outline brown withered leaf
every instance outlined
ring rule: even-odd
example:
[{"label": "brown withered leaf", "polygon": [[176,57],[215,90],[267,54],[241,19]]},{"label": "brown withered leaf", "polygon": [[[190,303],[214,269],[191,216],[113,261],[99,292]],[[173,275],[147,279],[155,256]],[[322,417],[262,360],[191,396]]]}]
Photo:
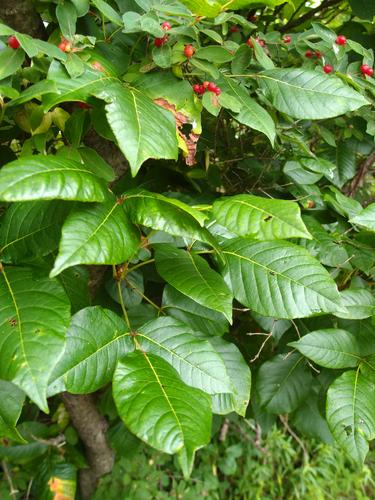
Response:
[{"label": "brown withered leaf", "polygon": [[175,104],[170,104],[166,99],[162,98],[154,98],[154,103],[172,112],[175,118],[176,122],[176,128],[179,135],[185,143],[188,151],[187,156],[185,153],[185,163],[189,166],[193,166],[196,162],[196,155],[197,143],[199,139],[200,135],[192,132],[187,136],[182,131],[182,125],[190,123],[189,118],[184,114],[176,110]]}]

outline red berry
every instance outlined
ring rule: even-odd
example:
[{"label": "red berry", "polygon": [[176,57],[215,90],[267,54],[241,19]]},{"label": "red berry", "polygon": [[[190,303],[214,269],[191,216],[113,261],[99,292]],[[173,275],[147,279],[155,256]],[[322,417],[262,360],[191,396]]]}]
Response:
[{"label": "red berry", "polygon": [[167,22],[163,22],[161,26],[163,30],[167,31],[171,29],[172,27],[171,23],[166,21]]},{"label": "red berry", "polygon": [[221,93],[221,89],[218,87],[216,87],[214,91],[214,93],[217,95],[215,96],[219,96]]},{"label": "red berry", "polygon": [[199,94],[202,95],[204,94],[206,89],[205,89],[203,85],[199,85]]},{"label": "red berry", "polygon": [[258,44],[262,47],[265,47],[266,46],[266,42],[262,39],[257,38],[256,40]]},{"label": "red berry", "polygon": [[367,71],[366,75],[367,73],[367,77],[368,76],[372,77],[374,75],[374,71],[373,68],[370,67]]},{"label": "red berry", "polygon": [[251,39],[252,38],[250,38],[246,40],[246,44],[250,47],[253,48],[253,43]]},{"label": "red berry", "polygon": [[18,49],[20,46],[20,44],[16,37],[13,35],[8,38],[8,46],[13,49]]},{"label": "red berry", "polygon": [[203,86],[206,90],[207,89],[210,83],[211,82],[205,81],[203,82]]},{"label": "red berry", "polygon": [[341,46],[345,46],[347,41],[346,37],[344,35],[340,35],[336,38],[335,42],[336,44]]},{"label": "red berry", "polygon": [[313,56],[313,52],[311,50],[307,50],[305,53],[305,57],[307,58],[311,58]]},{"label": "red berry", "polygon": [[363,75],[367,75],[368,70],[370,69],[370,66],[366,64],[364,64],[360,66],[360,70]]},{"label": "red berry", "polygon": [[190,58],[194,55],[195,51],[195,49],[192,45],[188,44],[190,45],[185,45],[184,49],[184,53],[185,57]]},{"label": "red berry", "polygon": [[58,48],[64,52],[68,52],[67,53],[71,52],[72,47],[69,41],[62,37],[61,40],[60,45],[59,43]]},{"label": "red berry", "polygon": [[230,32],[235,33],[239,31],[239,27],[236,25],[234,25],[230,27]]},{"label": "red berry", "polygon": [[200,86],[199,84],[195,84],[194,86],[193,84],[193,88],[192,86],[194,92],[198,94],[200,93]]},{"label": "red berry", "polygon": [[160,38],[156,38],[154,39],[154,43],[155,47],[160,47],[164,45],[168,40],[169,39],[168,35],[164,35],[164,37]]},{"label": "red berry", "polygon": [[284,43],[289,44],[292,40],[292,39],[290,35],[286,35],[285,37],[284,35],[283,41]]},{"label": "red berry", "polygon": [[320,51],[315,51],[314,53],[315,57],[319,59],[319,57],[320,59],[322,55]]},{"label": "red berry", "polygon": [[207,85],[207,90],[211,92],[215,92],[216,88],[217,88],[214,82],[209,82],[208,87]]},{"label": "red berry", "polygon": [[326,74],[330,74],[333,70],[333,67],[331,65],[327,64],[323,66],[323,70]]}]

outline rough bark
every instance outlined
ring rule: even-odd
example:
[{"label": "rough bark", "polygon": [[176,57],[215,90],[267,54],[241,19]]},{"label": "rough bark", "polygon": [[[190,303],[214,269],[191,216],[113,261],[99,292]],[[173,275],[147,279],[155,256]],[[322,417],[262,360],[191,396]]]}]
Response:
[{"label": "rough bark", "polygon": [[28,34],[36,38],[45,38],[45,29],[42,21],[39,15],[34,8],[32,0],[18,0],[14,1],[0,0],[0,19],[7,25],[22,33]]},{"label": "rough bark", "polygon": [[114,453],[108,444],[105,434],[108,426],[106,419],[100,414],[95,404],[93,395],[75,395],[65,392],[61,396],[72,422],[85,446],[87,458],[90,468],[81,470],[80,473],[79,483],[81,496],[83,500],[90,500],[95,490],[98,481],[101,476],[111,471],[114,463]]}]

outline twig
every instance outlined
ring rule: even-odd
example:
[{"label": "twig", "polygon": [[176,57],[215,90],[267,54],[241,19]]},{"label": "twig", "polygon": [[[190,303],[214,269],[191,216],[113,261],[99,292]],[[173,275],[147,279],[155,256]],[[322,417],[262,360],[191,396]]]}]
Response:
[{"label": "twig", "polygon": [[324,0],[321,5],[311,10],[297,19],[291,20],[285,25],[279,29],[280,32],[284,32],[290,30],[290,29],[300,25],[312,18],[317,14],[337,4],[341,3],[342,0]]},{"label": "twig", "polygon": [[4,474],[9,485],[10,491],[10,496],[15,500],[17,499],[17,496],[18,490],[14,488],[12,480],[7,464],[5,460],[4,459],[1,463],[4,473]]},{"label": "twig", "polygon": [[346,191],[346,194],[352,198],[356,193],[359,188],[362,187],[365,178],[369,170],[375,162],[375,148],[370,154],[360,165],[357,174],[351,182]]},{"label": "twig", "polygon": [[281,415],[278,416],[280,420],[284,426],[285,430],[294,438],[299,445],[303,451],[303,454],[304,462],[308,462],[309,460],[309,456],[305,446],[304,445],[302,441],[296,433],[289,426],[287,417],[285,417]]},{"label": "twig", "polygon": [[219,437],[219,441],[224,442],[226,439],[229,428],[229,420],[227,419],[225,419],[220,431]]},{"label": "twig", "polygon": [[29,500],[30,498],[31,489],[33,482],[33,477],[32,477],[29,482],[28,487],[26,493],[25,500]]},{"label": "twig", "polygon": [[257,359],[259,358],[262,351],[268,341],[272,336],[272,332],[268,333],[270,334],[266,334],[266,338],[261,345],[257,353],[250,361],[250,363],[252,363]]}]

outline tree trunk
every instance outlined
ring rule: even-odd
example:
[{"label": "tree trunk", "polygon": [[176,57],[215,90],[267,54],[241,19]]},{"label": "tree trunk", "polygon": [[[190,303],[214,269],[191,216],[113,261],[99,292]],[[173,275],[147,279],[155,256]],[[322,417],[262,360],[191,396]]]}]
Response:
[{"label": "tree trunk", "polygon": [[28,34],[34,37],[43,39],[45,36],[45,29],[42,20],[34,8],[32,0],[0,0],[0,19],[7,25],[22,33]]}]

